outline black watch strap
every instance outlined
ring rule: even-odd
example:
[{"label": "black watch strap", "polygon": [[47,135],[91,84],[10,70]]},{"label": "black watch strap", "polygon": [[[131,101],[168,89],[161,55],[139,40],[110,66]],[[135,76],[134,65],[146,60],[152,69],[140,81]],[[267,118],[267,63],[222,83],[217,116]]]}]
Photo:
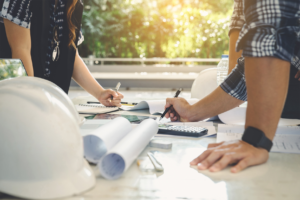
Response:
[{"label": "black watch strap", "polygon": [[247,127],[247,128],[244,132],[243,137],[242,135],[242,140],[256,147],[263,148],[267,150],[268,151],[270,151],[273,145],[273,142],[265,136],[264,132],[256,128],[252,127]]}]

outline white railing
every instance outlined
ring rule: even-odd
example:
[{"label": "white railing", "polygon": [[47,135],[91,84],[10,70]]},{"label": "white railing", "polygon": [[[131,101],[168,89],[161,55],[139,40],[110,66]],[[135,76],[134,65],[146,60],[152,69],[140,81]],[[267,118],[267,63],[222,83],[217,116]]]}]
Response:
[{"label": "white railing", "polygon": [[[83,60],[86,64],[94,77],[105,87],[114,87],[118,81],[122,81],[122,87],[131,88],[181,88],[186,88],[190,89],[193,82],[200,72],[207,69],[216,67],[218,62],[222,59],[216,58],[175,58],[171,59],[167,58],[100,58],[90,57],[88,58],[83,58]],[[77,85],[73,81],[72,86]]]},{"label": "white railing", "polygon": [[161,63],[172,62],[177,62],[182,64],[183,65],[195,65],[192,63],[215,63],[220,61],[222,59],[218,58],[95,58],[91,56],[92,57],[86,58],[82,58],[85,63],[89,65],[99,64],[101,65],[105,65],[105,62],[139,62],[142,64],[140,65],[145,65],[145,63],[149,62],[163,64]]}]

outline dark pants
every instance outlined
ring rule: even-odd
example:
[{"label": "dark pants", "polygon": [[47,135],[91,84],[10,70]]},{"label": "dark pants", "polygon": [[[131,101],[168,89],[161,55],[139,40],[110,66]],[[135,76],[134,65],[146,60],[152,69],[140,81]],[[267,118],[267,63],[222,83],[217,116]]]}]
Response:
[{"label": "dark pants", "polygon": [[298,70],[295,67],[291,66],[290,69],[290,74],[289,87],[287,97],[284,108],[282,114],[282,118],[296,118],[300,119],[300,81],[299,81],[296,79],[294,77]]}]

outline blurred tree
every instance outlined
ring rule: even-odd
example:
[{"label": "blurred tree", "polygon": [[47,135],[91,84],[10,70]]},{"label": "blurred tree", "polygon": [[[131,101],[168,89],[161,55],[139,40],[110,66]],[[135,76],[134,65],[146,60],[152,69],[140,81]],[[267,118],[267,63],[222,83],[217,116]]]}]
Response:
[{"label": "blurred tree", "polygon": [[232,0],[162,0],[89,0],[84,2],[85,6],[82,24],[82,28],[85,41],[79,48],[80,54],[84,57],[92,54],[98,57],[167,57],[171,58],[180,57],[218,57],[228,50],[228,46],[229,40],[227,35],[230,16],[232,12]]}]

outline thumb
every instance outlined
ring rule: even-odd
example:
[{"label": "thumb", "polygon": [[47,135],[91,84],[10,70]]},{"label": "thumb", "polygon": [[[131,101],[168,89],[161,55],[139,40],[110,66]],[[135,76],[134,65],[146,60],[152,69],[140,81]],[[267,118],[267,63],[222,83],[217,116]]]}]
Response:
[{"label": "thumb", "polygon": [[114,90],[110,89],[107,90],[108,94],[112,95],[113,97],[117,97],[118,96],[116,92]]},{"label": "thumb", "polygon": [[169,107],[174,104],[175,99],[173,98],[168,98],[167,97],[166,102],[165,108]]}]

